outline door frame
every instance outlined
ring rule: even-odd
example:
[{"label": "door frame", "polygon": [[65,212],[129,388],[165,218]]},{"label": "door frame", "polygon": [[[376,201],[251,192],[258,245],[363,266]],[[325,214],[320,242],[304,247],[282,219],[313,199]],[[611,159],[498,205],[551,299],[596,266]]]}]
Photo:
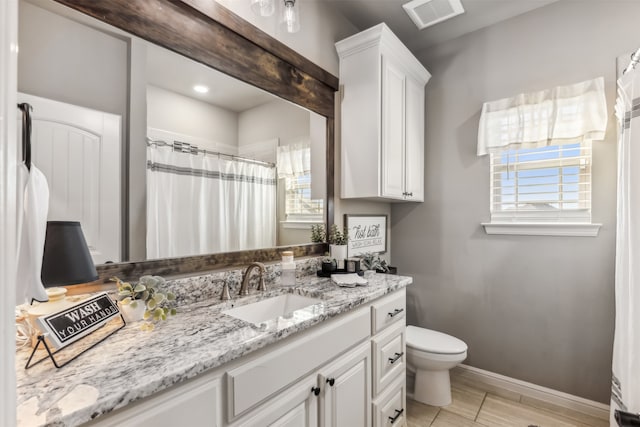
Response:
[{"label": "door frame", "polygon": [[15,290],[17,207],[17,184],[18,146],[16,129],[17,117],[16,99],[17,85],[17,45],[18,5],[17,0],[0,1],[0,236],[0,308],[0,425],[16,425],[16,383],[15,360]]}]

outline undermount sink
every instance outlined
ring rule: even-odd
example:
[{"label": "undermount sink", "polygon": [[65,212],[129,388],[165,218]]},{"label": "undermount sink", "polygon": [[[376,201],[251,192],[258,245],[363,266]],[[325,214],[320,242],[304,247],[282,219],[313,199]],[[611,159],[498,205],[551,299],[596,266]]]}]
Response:
[{"label": "undermount sink", "polygon": [[291,316],[295,311],[322,303],[321,299],[307,297],[291,294],[285,294],[234,308],[222,312],[222,313],[254,324],[258,324],[281,317],[287,318]]}]

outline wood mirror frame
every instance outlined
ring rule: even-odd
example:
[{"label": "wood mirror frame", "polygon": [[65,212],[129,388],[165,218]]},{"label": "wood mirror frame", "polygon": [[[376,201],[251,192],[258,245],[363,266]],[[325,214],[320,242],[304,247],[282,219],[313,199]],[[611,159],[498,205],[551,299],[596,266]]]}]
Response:
[{"label": "wood mirror frame", "polygon": [[[110,0],[106,2],[91,0],[54,0],[57,2],[229,75],[320,114],[327,118],[326,139],[327,190],[325,211],[327,220],[325,227],[334,222],[334,97],[338,87],[338,79],[285,45],[255,27],[213,0]],[[106,283],[112,275],[127,280],[132,280],[146,274],[169,276],[190,274],[243,265],[253,261],[278,261],[281,250],[293,250],[295,256],[322,255],[328,248],[326,242],[292,246],[145,261],[108,264],[97,266],[99,278],[94,284]]]}]

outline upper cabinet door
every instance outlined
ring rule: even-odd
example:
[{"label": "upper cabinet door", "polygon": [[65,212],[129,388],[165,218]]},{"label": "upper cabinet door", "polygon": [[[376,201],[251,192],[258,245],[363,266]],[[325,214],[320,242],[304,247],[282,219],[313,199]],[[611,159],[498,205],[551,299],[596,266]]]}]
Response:
[{"label": "upper cabinet door", "polygon": [[424,199],[423,179],[424,153],[424,88],[430,77],[429,73],[384,23],[375,26],[335,44],[340,57],[340,82],[343,87],[340,117],[341,179],[341,198],[356,198],[387,202],[420,201]]},{"label": "upper cabinet door", "polygon": [[425,128],[424,85],[415,80],[407,76],[406,83],[406,129],[405,176],[406,180],[405,191],[406,200],[423,202],[424,200],[424,132]]},{"label": "upper cabinet door", "polygon": [[404,169],[405,151],[405,74],[392,62],[383,57],[382,62],[383,71],[382,92],[382,142],[381,146],[382,152],[382,197],[404,199],[405,173]]}]

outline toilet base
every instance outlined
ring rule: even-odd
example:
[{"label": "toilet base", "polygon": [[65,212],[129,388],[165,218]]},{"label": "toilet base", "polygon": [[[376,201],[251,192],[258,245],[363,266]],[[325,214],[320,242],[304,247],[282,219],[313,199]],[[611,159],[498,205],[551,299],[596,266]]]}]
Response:
[{"label": "toilet base", "polygon": [[416,372],[414,394],[414,400],[418,401],[425,404],[433,406],[446,406],[452,403],[449,370],[439,371],[430,371],[417,369]]}]

